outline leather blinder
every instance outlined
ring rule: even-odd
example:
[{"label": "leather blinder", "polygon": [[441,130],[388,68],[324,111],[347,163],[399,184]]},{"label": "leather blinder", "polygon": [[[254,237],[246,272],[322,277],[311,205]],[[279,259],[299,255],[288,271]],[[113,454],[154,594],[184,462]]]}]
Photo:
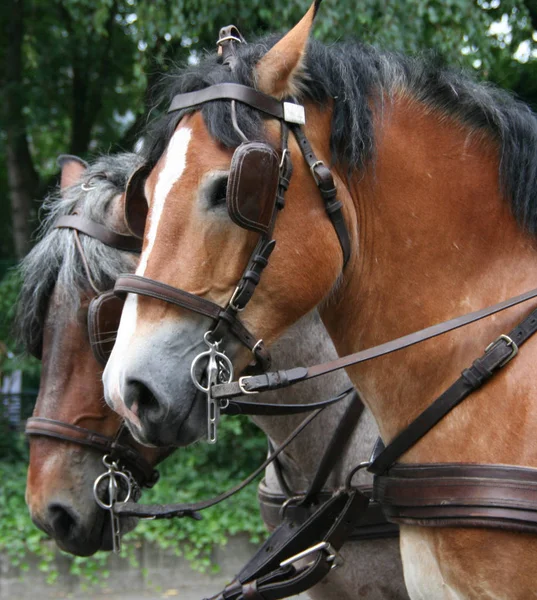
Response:
[{"label": "leather blinder", "polygon": [[280,159],[277,152],[268,144],[261,142],[245,142],[237,148],[232,158],[227,191],[227,206],[230,218],[240,227],[263,234],[267,234],[270,228],[275,207],[279,176],[279,167]]},{"label": "leather blinder", "polygon": [[88,331],[91,347],[95,357],[101,365],[105,366],[112,351],[114,345],[124,303],[124,299],[114,294],[114,291],[110,291],[97,296],[91,300],[88,310]]},{"label": "leather blinder", "polygon": [[125,222],[129,231],[137,238],[143,239],[144,231],[148,213],[148,207],[147,200],[145,196],[144,188],[147,177],[152,169],[148,164],[143,165],[132,174],[126,186],[124,212]]}]

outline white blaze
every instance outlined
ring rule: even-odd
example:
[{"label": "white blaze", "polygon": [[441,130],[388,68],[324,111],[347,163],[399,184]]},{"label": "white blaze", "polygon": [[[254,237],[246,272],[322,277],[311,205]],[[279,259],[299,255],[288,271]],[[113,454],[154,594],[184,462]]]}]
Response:
[{"label": "white blaze", "polygon": [[136,271],[138,275],[144,275],[149,257],[154,245],[160,220],[166,199],[175,183],[179,180],[183,173],[186,165],[186,158],[188,146],[191,138],[191,129],[184,127],[180,127],[174,134],[167,148],[165,162],[164,166],[159,174],[158,180],[155,189],[154,196],[151,208],[151,215],[149,223],[149,229],[145,232],[146,245],[141,257],[139,265]]},{"label": "white blaze", "polygon": [[[160,221],[166,200],[172,188],[182,176],[186,166],[187,151],[191,137],[191,128],[181,127],[173,134],[166,151],[164,165],[159,174],[151,204],[149,221],[145,234],[145,245],[136,274],[144,275],[151,252],[154,246]],[[104,372],[103,377],[106,398],[112,400],[116,407],[122,400],[122,371],[121,366],[125,361],[137,323],[137,302],[138,296],[134,294],[128,294],[122,314],[115,345]]]}]

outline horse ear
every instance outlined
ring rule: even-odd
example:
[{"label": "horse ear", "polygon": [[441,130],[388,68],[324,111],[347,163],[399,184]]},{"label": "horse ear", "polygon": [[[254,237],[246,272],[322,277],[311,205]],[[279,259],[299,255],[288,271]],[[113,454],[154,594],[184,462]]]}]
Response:
[{"label": "horse ear", "polygon": [[63,192],[64,189],[77,183],[80,179],[88,167],[88,164],[82,159],[73,155],[60,155],[57,160],[57,162],[61,170],[61,175],[60,188]]},{"label": "horse ear", "polygon": [[298,89],[298,76],[303,66],[303,61],[312,25],[321,0],[315,0],[300,22],[292,29],[263,56],[256,67],[257,84],[259,89],[267,94],[280,98],[297,95]]}]

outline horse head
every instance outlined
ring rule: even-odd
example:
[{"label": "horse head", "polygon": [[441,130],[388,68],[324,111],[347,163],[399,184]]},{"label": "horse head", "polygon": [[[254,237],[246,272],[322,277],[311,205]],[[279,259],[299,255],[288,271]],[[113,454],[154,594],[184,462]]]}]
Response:
[{"label": "horse head", "polygon": [[[252,334],[243,336],[254,343],[222,335],[221,347],[239,372],[252,361],[252,348],[261,339],[265,347],[275,341],[289,326],[330,296],[330,292],[339,281],[345,256],[309,165],[302,157],[299,138],[289,132],[293,125],[282,119],[264,118],[261,109],[224,97],[222,101],[201,103],[194,97],[192,105],[174,109],[162,122],[139,178],[135,174],[127,190],[127,206],[149,205],[144,245],[136,275],[177,288],[222,308],[237,300],[237,286],[246,269],[257,285],[258,274],[269,262],[249,303],[241,312],[241,321]],[[131,293],[127,299],[114,349],[104,375],[107,402],[127,420],[138,438],[144,442],[186,445],[200,438],[205,431],[206,409],[191,378],[191,363],[204,349],[204,336],[214,325],[208,315]],[[268,50],[265,44],[244,45],[236,49],[233,63],[212,56],[196,72],[212,85],[207,91],[221,89],[227,83],[250,85],[255,81],[260,97],[279,106],[281,99],[289,99],[284,109],[300,112],[301,107],[291,99],[300,93],[309,34],[316,9],[314,5],[298,25]],[[315,149],[317,166],[330,162],[331,107],[319,108],[308,98],[308,137]],[[188,92],[199,84],[189,71],[178,78],[176,91]],[[337,186],[345,191],[338,174],[334,173]]]},{"label": "horse head", "polygon": [[[123,219],[123,192],[128,174],[138,164],[136,154],[102,157],[89,167],[76,157],[62,156],[61,194],[50,198],[47,205],[48,214],[41,239],[22,263],[23,285],[19,302],[17,323],[21,339],[29,350],[43,359],[41,383],[34,412],[26,427],[30,438],[30,458],[26,494],[27,503],[34,523],[54,538],[62,549],[78,555],[90,555],[100,549],[110,549],[112,544],[108,512],[98,506],[93,495],[93,483],[104,470],[103,454],[115,454],[112,445],[121,445],[125,452],[118,459],[126,459],[134,477],[144,484],[144,474],[152,476],[152,467],[162,455],[161,451],[140,446],[123,434],[122,420],[105,405],[100,377],[102,366],[96,356],[103,357],[106,344],[96,353],[88,332],[88,310],[97,292],[110,289],[119,273],[134,270],[138,256],[131,251],[121,251],[79,231],[59,226],[67,216],[98,229],[106,227],[109,235],[128,235]],[[113,339],[119,320],[119,311],[107,313],[105,337]],[[121,532],[134,528],[135,519],[121,520]]]}]

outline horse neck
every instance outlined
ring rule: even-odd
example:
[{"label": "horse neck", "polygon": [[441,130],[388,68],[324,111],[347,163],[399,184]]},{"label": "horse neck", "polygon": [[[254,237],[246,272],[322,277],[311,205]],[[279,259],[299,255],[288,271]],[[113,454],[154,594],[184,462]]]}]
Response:
[{"label": "horse neck", "polygon": [[[340,355],[370,347],[537,287],[537,264],[534,241],[518,227],[511,213],[508,200],[502,197],[498,180],[498,148],[484,133],[474,132],[407,99],[400,99],[378,119],[376,128],[377,160],[363,178],[351,185],[355,213],[360,214],[358,257],[350,264],[339,292],[321,313]],[[451,384],[498,335],[509,332],[534,306],[528,303],[452,333],[349,370],[349,374],[371,408],[385,440],[390,440]],[[498,454],[506,461],[507,434],[497,433],[494,442],[478,430],[487,422],[496,433],[537,426],[537,388],[528,375],[537,340],[530,340],[519,357],[482,391],[473,394],[407,455],[407,459],[446,460],[486,460]],[[534,461],[537,455],[521,443],[511,444],[514,459]]]},{"label": "horse neck", "polygon": [[[304,490],[317,468],[321,457],[334,432],[347,405],[339,403],[323,411],[283,453],[282,462],[287,483],[295,490]],[[315,312],[305,316],[271,347],[271,352],[274,358],[274,369],[282,369],[298,365],[309,365],[333,359],[336,355],[335,350],[330,338],[317,313]],[[344,372],[338,372],[282,391],[264,394],[264,401],[284,403],[305,404],[327,399],[350,386],[350,381]],[[372,420],[362,417],[346,452],[342,454],[330,477],[329,484],[334,486],[342,483],[348,470],[366,457],[378,434],[378,430]],[[297,425],[305,418],[305,414],[282,417],[258,417],[253,420],[276,445],[281,444]],[[276,486],[268,472],[267,479],[271,488]]]}]

